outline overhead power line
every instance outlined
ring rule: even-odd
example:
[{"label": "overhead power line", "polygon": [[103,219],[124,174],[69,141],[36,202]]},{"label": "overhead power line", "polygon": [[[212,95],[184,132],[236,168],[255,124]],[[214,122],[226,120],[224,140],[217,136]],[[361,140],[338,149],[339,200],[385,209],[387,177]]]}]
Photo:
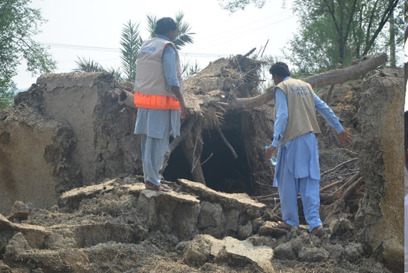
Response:
[{"label": "overhead power line", "polygon": [[[56,48],[75,49],[94,51],[112,52],[119,53],[121,49],[115,48],[101,47],[93,46],[77,45],[73,44],[51,43],[42,43],[45,45]],[[225,57],[229,56],[229,54],[223,53],[207,53],[187,52],[179,52],[180,55],[186,57]]]},{"label": "overhead power line", "polygon": [[99,47],[95,46],[91,46],[77,45],[71,44],[53,43],[42,43],[51,47],[58,48],[79,49],[85,50],[96,51],[115,52],[119,52],[121,51],[117,48]]},{"label": "overhead power line", "polygon": [[242,39],[242,34],[243,32],[247,32],[251,33],[258,32],[265,29],[266,28],[270,28],[273,26],[289,20],[293,19],[293,17],[285,17],[287,18],[280,19],[273,22],[269,22],[265,24],[263,24],[255,28],[245,30],[244,28],[239,29],[239,28],[226,34],[222,37],[217,39],[210,39],[208,43],[206,44],[202,44],[201,46],[203,49],[212,48],[222,44],[236,40]]}]

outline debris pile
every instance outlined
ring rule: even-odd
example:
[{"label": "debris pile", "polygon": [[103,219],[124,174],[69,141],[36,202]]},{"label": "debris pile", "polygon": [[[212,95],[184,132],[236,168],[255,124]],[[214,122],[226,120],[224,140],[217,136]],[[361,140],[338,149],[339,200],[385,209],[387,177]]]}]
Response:
[{"label": "debris pile", "polygon": [[321,238],[309,234],[305,228],[288,231],[271,227],[270,222],[276,220],[265,205],[255,201],[246,194],[230,194],[217,192],[199,183],[181,179],[177,183],[165,182],[175,190],[169,194],[144,189],[142,177],[115,179],[96,185],[73,189],[60,196],[59,205],[48,210],[35,208],[21,202],[16,202],[9,217],[0,216],[2,262],[0,268],[14,272],[162,272],[166,270],[172,272],[278,272],[286,267],[288,263],[303,268],[328,265],[335,272],[354,272],[364,264],[370,265],[370,272],[387,272],[383,264],[364,258],[363,246],[359,243],[349,243],[338,239],[329,232]]}]

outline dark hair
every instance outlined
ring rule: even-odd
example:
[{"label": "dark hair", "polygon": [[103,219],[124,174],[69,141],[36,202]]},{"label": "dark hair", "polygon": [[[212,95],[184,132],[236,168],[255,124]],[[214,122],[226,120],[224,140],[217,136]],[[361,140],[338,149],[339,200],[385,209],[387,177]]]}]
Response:
[{"label": "dark hair", "polygon": [[269,70],[270,74],[280,76],[278,77],[283,77],[290,76],[290,72],[287,64],[283,62],[275,62],[277,63],[273,64]]},{"label": "dark hair", "polygon": [[177,26],[175,22],[172,18],[166,17],[160,19],[156,22],[155,33],[155,34],[160,35],[164,35],[168,33],[168,31],[177,29]]}]

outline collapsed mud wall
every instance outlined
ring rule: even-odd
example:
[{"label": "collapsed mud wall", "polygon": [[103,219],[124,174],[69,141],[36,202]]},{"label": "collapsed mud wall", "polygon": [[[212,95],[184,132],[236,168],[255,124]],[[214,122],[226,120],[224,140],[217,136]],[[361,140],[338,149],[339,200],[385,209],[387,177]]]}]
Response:
[{"label": "collapsed mud wall", "polygon": [[116,103],[116,99],[112,96],[112,92],[117,86],[111,74],[105,73],[97,73],[85,75],[76,73],[47,75],[38,79],[37,83],[44,95],[43,108],[43,114],[55,120],[63,119],[67,121],[72,128],[76,141],[76,146],[72,153],[72,160],[79,164],[82,175],[82,184],[89,185],[106,178],[115,177],[124,173],[133,173],[137,166],[133,163],[138,161],[138,148],[136,136],[132,135],[136,112],[131,109],[125,109]]},{"label": "collapsed mud wall", "polygon": [[140,166],[138,138],[133,134],[136,111],[118,104],[111,92],[117,87],[112,75],[105,73],[67,73],[63,74],[49,74],[40,77],[27,92],[20,93],[15,99],[15,106],[1,113],[0,126],[0,152],[1,156],[0,173],[0,212],[7,214],[14,201],[21,200],[42,208],[48,208],[57,203],[58,196],[64,191],[78,186],[94,184],[108,178],[122,176],[129,174],[141,173]]},{"label": "collapsed mud wall", "polygon": [[17,200],[26,200],[39,207],[49,207],[56,204],[58,197],[57,192],[63,191],[62,183],[66,180],[72,181],[72,186],[76,186],[75,168],[64,160],[74,146],[73,135],[71,128],[66,122],[47,119],[32,109],[24,105],[20,105],[16,109],[2,112],[0,116],[0,198],[0,212],[8,212],[13,204]]},{"label": "collapsed mud wall", "polygon": [[404,97],[405,93],[402,70],[390,69],[385,69],[370,78],[363,84],[359,112],[359,119],[361,126],[361,137],[358,142],[359,152],[358,164],[365,183],[364,196],[356,216],[356,223],[360,240],[383,261],[397,272],[402,272],[403,268],[404,210],[404,156],[403,119]]}]

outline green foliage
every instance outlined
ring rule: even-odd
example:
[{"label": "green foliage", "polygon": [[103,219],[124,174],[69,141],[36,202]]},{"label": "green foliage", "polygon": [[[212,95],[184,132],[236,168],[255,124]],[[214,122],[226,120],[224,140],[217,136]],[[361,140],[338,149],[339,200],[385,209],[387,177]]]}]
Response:
[{"label": "green foliage", "polygon": [[[184,46],[189,43],[193,43],[192,35],[196,33],[190,32],[191,28],[189,24],[184,21],[184,13],[180,12],[176,14],[175,20],[177,27],[177,31],[176,36],[173,42],[178,50],[179,50]],[[197,62],[191,65],[188,61],[187,63],[183,64],[181,69],[183,79],[188,78],[198,73],[200,69]],[[147,29],[149,33],[151,38],[155,37],[155,27],[158,20],[156,16],[152,15],[147,15]]]},{"label": "green foliage", "polygon": [[219,4],[223,9],[228,10],[231,12],[235,12],[238,10],[244,10],[248,5],[252,4],[258,8],[262,8],[264,5],[266,1],[264,0],[218,0]]},{"label": "green foliage", "polygon": [[158,20],[156,16],[150,14],[148,15],[147,16],[147,28],[149,35],[150,39],[151,38],[155,37],[155,29],[157,21]]},{"label": "green foliage", "polygon": [[100,72],[105,70],[100,64],[93,60],[89,59],[88,60],[84,58],[78,57],[79,58],[75,61],[77,65],[77,67],[72,71],[79,72]]},{"label": "green foliage", "polygon": [[[294,0],[294,10],[298,17],[300,26],[299,33],[295,34],[286,51],[287,58],[297,69],[297,74],[304,76],[335,68],[340,65],[344,67],[348,65],[354,60],[368,54],[389,52],[392,66],[395,59],[395,44],[401,47],[404,41],[403,37],[404,23],[404,13],[401,0]],[[221,7],[232,12],[243,9],[252,4],[259,8],[263,7],[267,0],[218,0]],[[394,28],[389,23],[393,13],[395,20]],[[285,6],[285,0],[280,2]]]},{"label": "green foliage", "polygon": [[176,37],[174,41],[173,41],[177,49],[180,49],[187,44],[193,43],[193,39],[192,37],[195,33],[190,32],[191,28],[189,24],[185,22],[184,21],[184,14],[180,11],[176,16],[175,21],[178,29]]},{"label": "green foliage", "polygon": [[3,87],[0,87],[0,110],[6,109],[6,108],[10,107],[13,103],[14,97],[17,90],[16,85],[13,83],[12,83],[9,90]]},{"label": "green foliage", "polygon": [[[399,0],[295,0],[295,12],[300,19],[300,26],[299,34],[295,35],[290,44],[288,56],[292,64],[298,67],[300,73],[304,75],[308,75],[335,68],[339,65],[347,66],[355,59],[361,58],[362,56],[379,52],[385,52],[389,51],[390,39],[389,28],[387,23],[392,13],[396,11],[400,14],[401,10],[396,9]],[[403,22],[400,20],[395,21],[396,29],[403,29]],[[399,30],[397,42],[401,43],[401,38],[402,32]]]},{"label": "green foliage", "polygon": [[[136,61],[139,50],[143,41],[140,35],[139,28],[139,24],[129,22],[123,27],[121,38],[121,49],[122,69],[125,75],[125,79],[124,80],[119,69],[115,70],[111,68],[108,72],[113,73],[116,80],[121,81],[125,80],[127,81],[134,82],[136,75]],[[175,21],[178,28],[178,32],[173,42],[176,46],[179,49],[189,43],[193,43],[192,35],[195,33],[190,32],[191,28],[188,23],[184,22],[184,14],[180,11],[176,16]],[[96,62],[91,60],[82,59],[78,57],[78,61],[76,62],[78,66],[74,71],[81,72],[89,72],[106,71],[103,67]],[[151,15],[147,15],[147,29],[151,38],[155,37],[155,28],[157,21],[156,16]],[[187,64],[184,69],[183,77],[190,76],[198,72],[199,69],[197,64],[193,65]]]},{"label": "green foliage", "polygon": [[260,78],[260,82],[258,90],[260,93],[264,93],[267,88],[274,85],[271,74],[270,75],[269,70],[272,64],[284,60],[279,60],[278,58],[271,55],[267,55],[259,57],[259,61],[261,61]]},{"label": "green foliage", "polygon": [[122,61],[122,65],[125,75],[127,81],[134,82],[136,73],[136,62],[138,53],[141,46],[142,42],[139,31],[139,24],[133,24],[130,20],[124,27],[122,31],[122,36],[120,44],[122,45],[121,51],[122,55],[121,57]]},{"label": "green foliage", "polygon": [[404,8],[404,14],[405,22],[408,22],[408,1],[405,1]]},{"label": "green foliage", "polygon": [[29,7],[31,0],[2,0],[0,3],[0,88],[6,89],[12,84],[12,77],[16,75],[16,71],[19,64],[25,59],[27,68],[33,75],[41,73],[47,73],[53,71],[56,67],[55,63],[46,49],[41,45],[33,40],[33,36],[37,35],[39,26],[44,22],[39,10],[35,9]]},{"label": "green foliage", "polygon": [[[177,31],[176,36],[173,42],[178,50],[179,49],[180,49],[187,44],[192,43],[193,43],[193,39],[192,37],[195,33],[190,32],[191,28],[189,24],[184,21],[184,15],[182,12],[178,12],[174,20],[175,20],[177,27]],[[150,34],[150,38],[156,37],[155,36],[155,28],[157,21],[157,17],[152,15],[148,15],[147,18],[148,26],[148,30]]]},{"label": "green foliage", "polygon": [[77,67],[72,71],[79,72],[107,72],[113,74],[114,78],[119,82],[123,81],[120,71],[113,68],[107,69],[106,69],[100,65],[100,64],[93,60],[78,57],[78,60],[76,60]]},{"label": "green foliage", "polygon": [[196,60],[193,64],[189,63],[189,62],[182,64],[181,70],[182,78],[185,79],[186,79],[193,76],[198,73],[201,69],[198,64]]}]

